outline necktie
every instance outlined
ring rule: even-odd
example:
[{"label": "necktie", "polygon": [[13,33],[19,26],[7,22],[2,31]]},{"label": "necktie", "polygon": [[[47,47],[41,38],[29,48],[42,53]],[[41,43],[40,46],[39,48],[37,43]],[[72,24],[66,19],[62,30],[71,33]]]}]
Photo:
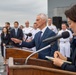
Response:
[{"label": "necktie", "polygon": [[41,40],[41,36],[42,32],[41,30],[39,33],[39,40]]}]

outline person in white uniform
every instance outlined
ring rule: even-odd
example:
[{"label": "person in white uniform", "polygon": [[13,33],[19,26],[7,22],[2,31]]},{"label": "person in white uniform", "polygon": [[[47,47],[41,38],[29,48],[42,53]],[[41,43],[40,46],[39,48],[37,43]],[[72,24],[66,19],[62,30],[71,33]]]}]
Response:
[{"label": "person in white uniform", "polygon": [[36,33],[40,31],[39,27],[38,29],[37,26],[36,21],[33,25],[32,36],[34,38]]},{"label": "person in white uniform", "polygon": [[[31,30],[32,32],[33,28],[29,26],[29,21],[26,21],[25,23],[25,27],[21,30],[23,30],[23,41],[29,42],[32,41],[33,37],[32,36]],[[23,47],[23,49],[32,50],[32,48]],[[29,33],[31,33],[31,36],[28,36]]]},{"label": "person in white uniform", "polygon": [[52,19],[50,18],[48,18],[48,28],[55,32],[57,35],[58,31],[56,26],[52,24]]},{"label": "person in white uniform", "polygon": [[59,35],[63,33],[61,32],[68,31],[70,35],[68,38],[64,39],[63,38],[59,39],[60,45],[59,43],[60,51],[60,52],[63,56],[70,57],[70,43],[73,37],[72,32],[71,31],[67,29],[66,23],[62,23],[61,27],[62,29],[58,32],[58,36]]},{"label": "person in white uniform", "polygon": [[[33,30],[30,32],[32,32],[32,36],[34,39],[36,32],[37,34],[40,30],[41,29],[37,28],[37,24],[36,21],[33,25]],[[35,52],[36,51],[36,47],[34,47],[31,49]]]},{"label": "person in white uniform", "polygon": [[21,29],[23,30],[24,37],[23,38],[24,41],[28,42],[32,40],[32,36],[27,36],[27,34],[31,33],[32,35],[31,30],[32,32],[33,28],[29,26],[29,21],[26,21],[25,24],[25,28]]}]

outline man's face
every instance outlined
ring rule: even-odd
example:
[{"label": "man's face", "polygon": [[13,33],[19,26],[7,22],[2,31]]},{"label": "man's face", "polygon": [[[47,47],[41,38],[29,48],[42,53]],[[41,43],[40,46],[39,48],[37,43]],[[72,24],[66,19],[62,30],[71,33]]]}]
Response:
[{"label": "man's face", "polygon": [[16,23],[14,23],[14,27],[17,28],[18,28],[18,24]]},{"label": "man's face", "polygon": [[6,26],[7,28],[11,26],[7,24],[5,24],[5,28]]},{"label": "man's face", "polygon": [[48,18],[48,25],[50,26],[52,23],[52,19],[50,18]]},{"label": "man's face", "polygon": [[52,19],[48,19],[48,25],[51,25],[52,21]]},{"label": "man's face", "polygon": [[29,22],[25,22],[25,26],[28,27],[29,27]]},{"label": "man's face", "polygon": [[37,24],[34,24],[33,26],[36,30],[37,28]]},{"label": "man's face", "polygon": [[68,18],[67,18],[69,26],[69,28],[71,28],[72,29],[75,34],[76,32],[76,22],[73,21]]},{"label": "man's face", "polygon": [[39,16],[37,16],[36,20],[37,28],[41,28],[45,22],[44,23],[44,19],[43,19]]},{"label": "man's face", "polygon": [[65,30],[67,29],[67,26],[64,24],[62,24],[62,29]]}]

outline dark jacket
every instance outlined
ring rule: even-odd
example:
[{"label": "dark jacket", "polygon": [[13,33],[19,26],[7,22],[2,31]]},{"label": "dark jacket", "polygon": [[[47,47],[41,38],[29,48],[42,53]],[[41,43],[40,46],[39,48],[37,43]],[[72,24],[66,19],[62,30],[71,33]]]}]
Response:
[{"label": "dark jacket", "polygon": [[6,36],[4,36],[4,33],[1,33],[1,41],[2,45],[4,42],[7,46],[9,44],[10,38],[10,34],[6,34]]},{"label": "dark jacket", "polygon": [[3,32],[2,34],[1,32],[1,53],[3,57],[4,55],[4,51],[3,42],[5,45],[9,45],[10,39],[10,34],[6,34],[6,37]]},{"label": "dark jacket", "polygon": [[73,53],[71,57],[72,58],[67,58],[68,61],[72,62],[72,64],[64,63],[62,64],[61,68],[64,70],[72,71],[76,72],[76,48],[75,48]]},{"label": "dark jacket", "polygon": [[[12,29],[10,34],[10,38],[16,38],[22,40],[23,38],[23,34],[22,30],[18,28],[17,33],[17,35],[15,35],[15,29]],[[13,42],[12,41],[12,45],[17,46],[19,45],[17,44],[16,44]]]}]

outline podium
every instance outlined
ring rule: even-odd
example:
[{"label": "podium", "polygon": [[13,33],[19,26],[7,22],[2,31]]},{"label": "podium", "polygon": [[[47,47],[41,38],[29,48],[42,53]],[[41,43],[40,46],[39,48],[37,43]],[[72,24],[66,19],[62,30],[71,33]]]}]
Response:
[{"label": "podium", "polygon": [[[22,48],[6,48],[5,53],[5,58],[8,59],[10,58],[8,57],[19,58],[25,58],[30,55],[33,51],[21,49]],[[36,54],[31,57],[33,58],[38,58],[38,54],[36,52]]]},{"label": "podium", "polygon": [[11,58],[9,58],[8,67],[9,65],[9,75],[76,75],[76,73],[74,72],[73,72],[62,70],[58,67],[54,66],[52,62],[50,61],[37,59],[31,58],[29,59],[26,65],[24,64],[25,60],[24,58],[19,59],[21,58],[16,59],[15,57],[15,59]]}]

